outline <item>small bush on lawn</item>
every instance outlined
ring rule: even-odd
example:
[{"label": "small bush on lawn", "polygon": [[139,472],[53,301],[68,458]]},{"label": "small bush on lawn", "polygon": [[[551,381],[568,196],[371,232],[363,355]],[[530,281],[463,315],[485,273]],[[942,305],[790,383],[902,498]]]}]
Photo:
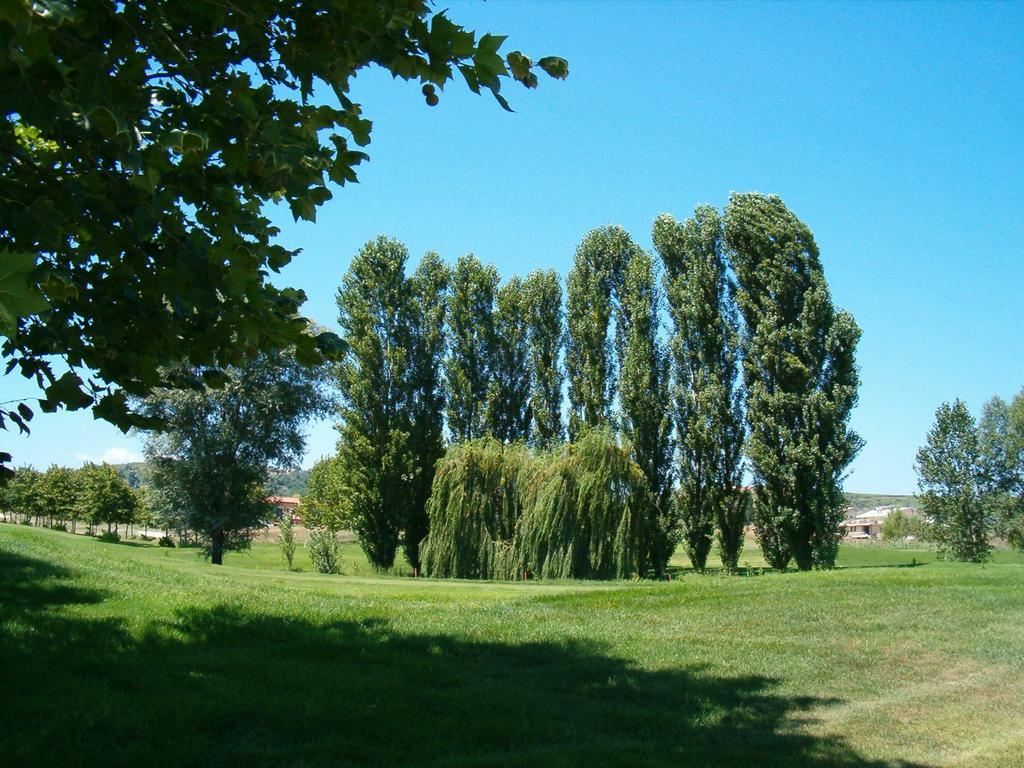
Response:
[{"label": "small bush on lawn", "polygon": [[334,532],[326,529],[314,529],[309,536],[308,546],[313,564],[317,571],[324,573],[338,573],[339,547],[338,541]]},{"label": "small bush on lawn", "polygon": [[293,520],[290,512],[286,512],[282,517],[280,524],[280,532],[278,541],[282,554],[286,561],[288,570],[292,570],[295,550],[295,546],[293,524]]},{"label": "small bush on lawn", "polygon": [[174,548],[176,545],[172,537],[165,535],[158,540],[158,547]]},{"label": "small bush on lawn", "polygon": [[68,531],[66,524],[62,523],[55,523],[50,526],[52,530],[66,532]]},{"label": "small bush on lawn", "polygon": [[116,532],[112,531],[103,531],[98,537],[99,541],[107,543],[119,543],[121,539],[120,535]]}]

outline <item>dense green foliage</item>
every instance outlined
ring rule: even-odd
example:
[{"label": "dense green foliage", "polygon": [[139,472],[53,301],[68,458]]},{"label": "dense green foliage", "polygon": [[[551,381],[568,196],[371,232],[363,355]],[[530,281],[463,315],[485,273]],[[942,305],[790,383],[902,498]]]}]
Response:
[{"label": "dense green foliage", "polygon": [[455,444],[439,463],[428,508],[431,532],[424,546],[426,571],[431,576],[498,579],[531,578],[630,578],[645,575],[645,563],[651,563],[650,541],[669,537],[667,530],[649,531],[646,526],[661,522],[650,517],[651,501],[645,476],[633,459],[630,445],[620,445],[610,428],[588,430],[578,442],[549,450],[531,450],[521,442],[505,444],[491,437]]},{"label": "dense green foliage", "polygon": [[909,540],[922,541],[930,539],[931,535],[931,525],[919,515],[904,512],[900,507],[895,507],[888,514],[882,524],[880,532],[882,540],[890,542],[904,542]]},{"label": "dense green foliage", "polygon": [[1024,549],[1024,389],[1008,403],[996,395],[985,404],[979,426],[979,448],[988,499],[993,508],[995,516],[995,530],[997,534],[1019,548]]},{"label": "dense green foliage", "polygon": [[525,293],[523,282],[517,277],[513,277],[497,291],[493,319],[493,341],[490,357],[490,379],[487,402],[487,418],[488,432],[502,442],[525,441],[530,437],[532,417],[530,406],[531,381],[529,337],[529,296]]},{"label": "dense green foliage", "polygon": [[459,258],[452,274],[448,321],[450,336],[444,370],[447,398],[447,425],[454,442],[484,437],[487,432],[487,403],[493,375],[493,358],[496,341],[494,319],[494,308],[499,280],[499,275],[493,266],[483,264],[470,253]]},{"label": "dense green foliage", "polygon": [[279,529],[278,542],[282,556],[286,562],[288,570],[292,570],[294,561],[295,551],[294,525],[291,513],[284,513],[278,522]]},{"label": "dense green foliage", "polygon": [[683,225],[667,214],[656,219],[653,229],[653,242],[666,268],[665,278],[668,307],[672,323],[671,348],[679,485],[678,500],[685,544],[694,568],[704,569],[716,530],[723,565],[733,572],[737,567],[742,549],[746,501],[742,490],[744,429],[741,390],[739,386],[739,337],[738,324],[723,251],[721,219],[714,208],[701,205]]},{"label": "dense green foliage", "polygon": [[523,443],[504,444],[490,436],[453,445],[438,465],[428,507],[430,523],[429,535],[422,547],[425,573],[438,577],[506,579],[515,577],[515,537],[517,524],[522,514],[522,486],[530,482],[535,460]]},{"label": "dense green foliage", "polygon": [[811,231],[790,212],[778,197],[750,193],[732,195],[724,213],[724,237],[737,282],[737,302],[744,322],[743,367],[746,389],[747,447],[756,486],[754,513],[760,542],[773,566],[782,570],[792,557],[801,570],[834,565],[843,505],[841,481],[863,442],[848,426],[860,383],[853,355],[861,332],[849,313],[834,309]]},{"label": "dense green foliage", "polygon": [[326,528],[335,532],[351,525],[351,509],[345,481],[345,469],[340,456],[320,458],[311,469],[305,493],[301,498],[301,515],[306,526],[312,528]]},{"label": "dense green foliage", "polygon": [[[313,330],[297,313],[305,298],[300,290],[276,287],[267,279],[297,255],[274,241],[278,231],[265,213],[266,204],[286,202],[295,218],[314,221],[317,207],[333,196],[327,185],[353,183],[373,126],[347,93],[357,72],[375,64],[399,78],[422,82],[426,104],[438,104],[438,91],[457,76],[473,91],[489,90],[507,110],[500,86],[510,78],[536,88],[538,69],[561,79],[569,72],[565,61],[553,56],[534,62],[516,50],[500,57],[504,36],[468,32],[424,0],[285,1],[250,0],[246,3],[78,0],[74,2],[10,0],[0,14],[0,193],[5,203],[0,209],[0,329],[3,358],[43,388],[42,409],[94,407],[94,414],[125,428],[152,423],[131,412],[128,399],[174,383],[165,367],[183,361],[200,374],[240,363],[248,350],[292,348],[305,363],[339,351],[335,335]],[[33,413],[23,402],[3,415],[23,427]],[[48,356],[59,356],[71,369],[55,373]]]},{"label": "dense green foliage", "polygon": [[15,515],[21,515],[24,522],[34,521],[38,525],[56,527],[74,532],[78,522],[86,523],[90,533],[96,526],[105,525],[112,534],[117,526],[145,522],[148,512],[139,493],[128,485],[114,466],[106,464],[98,465],[90,463],[76,469],[53,465],[42,473],[30,467],[20,467],[6,484],[0,487],[3,511],[13,520]]},{"label": "dense green foliage", "polygon": [[651,534],[644,529],[650,522],[647,516],[651,505],[646,478],[632,457],[631,446],[619,444],[610,428],[586,430],[576,442],[541,460],[528,485],[522,489],[522,517],[519,523],[516,560],[531,575],[543,578],[620,579],[641,576],[640,567],[648,558],[644,548]]},{"label": "dense green foliage", "polygon": [[918,475],[924,512],[932,520],[934,536],[942,551],[954,559],[978,562],[986,560],[990,554],[989,538],[992,527],[990,499],[986,497],[985,478],[982,466],[977,426],[965,403],[958,399],[953,404],[943,403],[936,411],[935,422],[917,456],[915,465]]},{"label": "dense green foliage", "polygon": [[533,421],[533,443],[543,449],[564,439],[562,412],[564,374],[560,362],[560,356],[564,343],[564,317],[561,282],[553,270],[537,270],[529,274],[524,283],[528,329],[530,379],[531,383],[530,408]]},{"label": "dense green foliage", "polygon": [[[91,468],[83,468],[77,471],[64,467],[53,465],[39,477],[39,512],[50,521],[58,521],[61,526],[71,522],[73,531],[78,520],[92,518],[87,507],[92,506],[87,499],[87,487],[89,492],[95,491],[95,480],[99,477],[97,472]],[[129,501],[123,511],[119,511],[119,516],[129,518],[123,522],[130,521],[135,502]]]},{"label": "dense green foliage", "polygon": [[671,410],[670,406],[669,355],[658,335],[660,300],[653,260],[643,250],[635,250],[623,266],[616,323],[616,333],[619,365],[618,392],[622,434],[633,450],[633,458],[645,477],[647,486],[647,508],[633,512],[641,515],[642,542],[637,553],[637,571],[645,576],[649,567],[657,577],[663,576],[678,539],[676,533],[676,510],[671,498],[674,479]]},{"label": "dense green foliage", "polygon": [[92,527],[105,524],[109,532],[116,525],[133,523],[140,509],[139,497],[121,478],[110,464],[88,464],[78,471],[80,478],[80,489],[70,491],[77,496],[82,518]]},{"label": "dense green foliage", "polygon": [[567,280],[567,343],[565,361],[568,381],[569,411],[569,439],[574,440],[587,428],[599,427],[609,422],[615,390],[615,351],[609,333],[622,268],[639,249],[620,227],[605,227],[589,232],[577,248],[573,265]]},{"label": "dense green foliage", "polygon": [[[289,496],[300,497],[304,495],[309,478],[309,470],[290,468],[270,468],[266,489],[268,495]],[[150,479],[151,469],[145,461],[116,464],[112,464],[122,478],[134,489],[145,488],[150,485]]]},{"label": "dense green foliage", "polygon": [[[566,556],[576,527],[575,490],[566,482],[543,497],[546,508],[536,519],[533,499],[522,501],[523,527],[515,537],[520,564],[539,573],[625,572],[661,577],[682,533],[696,569],[704,569],[715,537],[726,570],[737,571],[753,497],[759,539],[774,567],[783,570],[794,556],[800,569],[833,566],[844,499],[839,485],[862,441],[847,426],[859,386],[853,354],[860,333],[849,314],[833,308],[811,232],[775,197],[735,195],[723,219],[706,205],[684,224],[664,216],[655,223],[654,240],[666,272],[662,291],[654,261],[618,226],[591,230],[580,243],[567,282],[567,307],[563,317],[558,276],[549,270],[502,282],[496,270],[471,255],[461,256],[449,274],[435,254],[427,257],[429,280],[405,279],[405,248],[383,239],[363,248],[338,296],[350,295],[366,320],[357,326],[342,320],[350,351],[341,386],[363,398],[366,441],[355,440],[343,410],[343,451],[364,451],[354,463],[339,466],[341,479],[374,486],[373,514],[355,514],[353,520],[376,521],[356,533],[380,552],[369,557],[382,568],[390,568],[400,539],[415,570],[420,563],[416,548],[428,529],[441,531],[433,573],[494,573],[493,535],[467,520],[466,497],[452,492],[461,471],[479,488],[495,478],[460,454],[439,487],[445,498],[428,502],[427,483],[444,451],[443,437],[455,445],[489,436],[504,444],[526,441],[539,450],[559,445],[562,434],[560,353],[564,338],[570,448],[548,456],[551,489],[558,485],[557,472],[583,472],[581,462],[555,466],[580,450],[583,435],[601,429],[609,455],[629,445],[630,462],[603,464],[605,483],[639,469],[646,493],[608,487],[608,498],[629,499],[629,531],[619,542],[614,567],[598,552],[598,563],[547,564],[549,539]],[[744,490],[744,397],[751,396],[749,450],[758,493]],[[384,266],[365,267],[374,249],[392,252]],[[664,298],[673,324],[667,342],[660,326]],[[425,439],[410,440],[416,418],[426,425]],[[600,507],[594,511],[602,537],[609,521]],[[429,301],[415,298],[419,284],[429,285]],[[542,471],[523,490],[536,496]],[[589,559],[591,541],[570,557]],[[358,270],[365,288],[353,293]],[[599,507],[607,501],[597,493],[591,497]]]},{"label": "dense green foliage", "polygon": [[444,454],[444,413],[446,398],[443,382],[442,367],[446,349],[446,328],[449,270],[437,254],[430,252],[423,257],[411,278],[410,349],[409,410],[409,446],[411,453],[412,472],[407,491],[410,497],[402,523],[402,544],[407,559],[414,569],[421,568],[420,542],[427,534],[429,523],[426,507],[431,491],[436,463]]},{"label": "dense green foliage", "polygon": [[264,524],[271,515],[265,492],[270,466],[293,466],[301,459],[305,446],[303,428],[308,418],[325,413],[329,405],[321,369],[306,367],[288,352],[266,352],[243,364],[225,369],[225,381],[215,388],[200,383],[193,389],[157,390],[145,400],[144,411],[164,426],[148,435],[146,449],[154,489],[162,496],[161,505],[177,512],[183,527],[198,533],[212,562],[221,564],[225,550],[248,546],[254,529]]},{"label": "dense green foliage", "polygon": [[319,573],[330,574],[339,573],[339,544],[336,532],[325,528],[315,528],[310,531],[307,545],[313,566]]},{"label": "dense green foliage", "polygon": [[42,494],[41,473],[28,465],[17,469],[4,483],[0,483],[0,497],[3,501],[4,514],[10,514],[13,520],[14,515],[35,516],[41,514],[42,504]]},{"label": "dense green foliage", "polygon": [[415,467],[410,442],[409,384],[412,380],[410,323],[411,291],[404,271],[409,252],[399,242],[382,238],[367,243],[353,259],[337,295],[339,322],[348,350],[338,369],[338,386],[341,398],[338,451],[340,469],[354,529],[368,556],[376,566],[385,570],[393,564],[408,504],[413,502],[407,482]]}]

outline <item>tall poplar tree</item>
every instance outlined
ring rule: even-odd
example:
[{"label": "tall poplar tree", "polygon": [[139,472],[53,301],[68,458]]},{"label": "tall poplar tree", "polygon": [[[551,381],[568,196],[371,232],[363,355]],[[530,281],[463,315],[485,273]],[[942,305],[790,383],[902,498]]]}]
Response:
[{"label": "tall poplar tree", "polygon": [[410,349],[411,354],[408,384],[410,431],[410,447],[414,469],[411,481],[410,497],[403,525],[403,545],[407,561],[417,571],[421,570],[420,542],[428,534],[429,522],[426,509],[433,482],[436,462],[444,455],[443,435],[445,395],[441,372],[446,348],[446,320],[450,270],[435,252],[427,252],[411,278]]},{"label": "tall poplar tree", "polygon": [[337,297],[339,323],[348,350],[338,368],[338,382],[341,399],[338,449],[355,532],[370,562],[379,570],[392,567],[411,498],[408,479],[415,471],[415,458],[412,451],[408,405],[408,380],[412,374],[410,323],[412,296],[404,271],[409,252],[402,243],[382,237],[367,243],[355,257],[343,279]]},{"label": "tall poplar tree", "polygon": [[717,529],[720,556],[727,571],[735,571],[742,548],[745,507],[742,488],[744,431],[741,390],[739,386],[739,337],[737,315],[730,288],[722,245],[722,223],[717,211],[711,206],[699,206],[692,217],[682,224],[665,214],[654,220],[653,241],[664,264],[667,301],[673,328],[670,345],[673,374],[673,394],[679,481],[678,501],[687,552],[695,569],[704,570],[714,534]]},{"label": "tall poplar tree", "polygon": [[514,277],[498,290],[494,318],[494,336],[491,354],[491,373],[487,407],[487,423],[489,432],[501,442],[525,441],[529,438],[532,418],[530,403],[531,384],[530,365],[528,302],[522,281],[518,277]]},{"label": "tall poplar tree", "polygon": [[452,440],[456,442],[481,437],[486,433],[487,400],[491,381],[491,358],[494,345],[494,306],[499,278],[493,266],[485,266],[472,254],[459,257],[452,275],[449,309],[450,342],[444,369],[447,398],[447,418]]},{"label": "tall poplar tree", "polygon": [[732,195],[725,211],[725,240],[738,283],[737,302],[745,324],[743,369],[747,391],[748,450],[756,485],[754,512],[758,536],[768,562],[777,569],[785,568],[792,557],[801,570],[833,566],[838,547],[843,497],[840,486],[848,466],[863,444],[859,436],[849,428],[849,418],[856,401],[859,379],[853,355],[861,332],[849,313],[834,309],[820,262],[818,248],[808,227],[790,212],[778,197],[747,193]]},{"label": "tall poplar tree", "polygon": [[564,378],[560,362],[560,355],[564,342],[562,292],[560,281],[556,271],[548,269],[530,272],[523,285],[527,306],[529,358],[531,384],[530,407],[533,418],[533,442],[540,447],[546,447],[563,439],[562,404],[562,389]]},{"label": "tall poplar tree", "polygon": [[660,292],[657,287],[653,260],[649,254],[638,248],[632,250],[622,268],[616,331],[619,360],[618,394],[623,432],[632,448],[633,457],[646,479],[648,503],[641,520],[641,545],[637,554],[639,571],[643,576],[650,567],[659,577],[663,574],[676,544],[676,521],[671,499],[673,477],[668,355],[658,337]]},{"label": "tall poplar tree", "polygon": [[569,440],[576,440],[585,428],[601,426],[608,422],[615,389],[615,366],[614,345],[610,339],[609,330],[623,267],[639,249],[621,227],[609,226],[593,230],[586,235],[576,250],[574,265],[567,280],[567,331],[566,370],[569,383]]}]

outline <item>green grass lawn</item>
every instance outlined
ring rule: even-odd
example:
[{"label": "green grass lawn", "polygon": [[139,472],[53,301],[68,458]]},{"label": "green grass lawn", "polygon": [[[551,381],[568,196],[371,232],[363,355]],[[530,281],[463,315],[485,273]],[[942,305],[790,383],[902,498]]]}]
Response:
[{"label": "green grass lawn", "polygon": [[[732,577],[678,572],[672,583],[479,583],[374,576],[354,546],[346,545],[341,577],[312,573],[300,548],[301,573],[285,573],[275,547],[263,543],[215,568],[188,550],[106,544],[84,537],[5,524],[0,528],[0,765],[392,766],[810,766],[820,768],[899,765],[1013,766],[1024,762],[1024,557],[1004,551],[988,566],[941,563],[928,551],[844,546],[837,572]],[[762,561],[748,551],[752,573]]]}]

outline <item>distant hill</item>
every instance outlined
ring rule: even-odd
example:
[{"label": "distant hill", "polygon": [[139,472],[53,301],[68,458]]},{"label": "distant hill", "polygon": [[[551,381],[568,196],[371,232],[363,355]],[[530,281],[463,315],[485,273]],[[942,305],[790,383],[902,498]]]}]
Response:
[{"label": "distant hill", "polygon": [[859,511],[869,510],[879,506],[919,507],[919,500],[916,496],[908,495],[889,495],[854,493],[844,493],[847,503]]},{"label": "distant hill", "polygon": [[[301,496],[305,494],[310,474],[309,470],[271,470],[270,479],[267,485],[267,490],[270,495],[287,496]],[[133,488],[138,488],[149,484],[150,470],[145,461],[113,465],[120,476]]]},{"label": "distant hill", "polygon": [[309,478],[310,470],[272,470],[270,480],[267,485],[268,491],[271,495],[284,496],[295,496],[300,497],[305,494]]}]

